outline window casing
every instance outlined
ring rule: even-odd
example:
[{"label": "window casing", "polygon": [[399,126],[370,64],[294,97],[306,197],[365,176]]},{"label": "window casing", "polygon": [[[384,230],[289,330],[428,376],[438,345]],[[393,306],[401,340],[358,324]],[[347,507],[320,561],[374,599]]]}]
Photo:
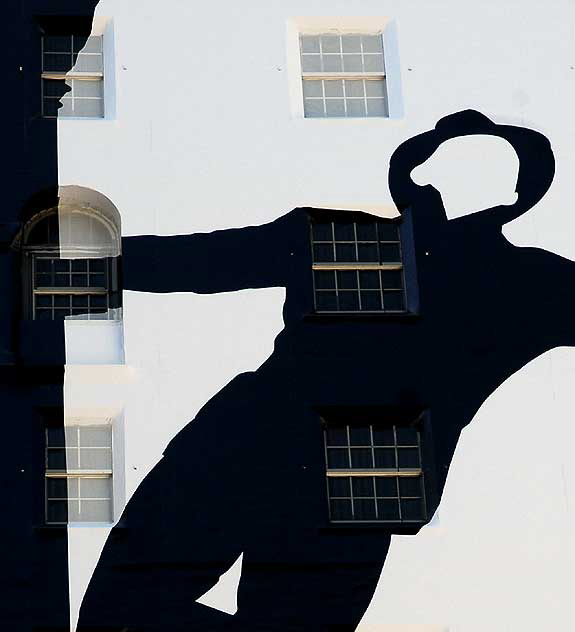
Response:
[{"label": "window casing", "polygon": [[45,519],[47,524],[65,524],[69,522],[100,522],[109,523],[113,521],[112,452],[112,424],[104,424],[84,425],[46,428],[45,457]]},{"label": "window casing", "polygon": [[324,217],[317,219],[311,217],[311,234],[315,306],[316,312],[372,313],[391,312],[400,313],[406,311],[405,285],[399,224],[392,220],[345,221],[340,219],[328,222]]},{"label": "window casing", "polygon": [[[81,118],[100,118],[104,117],[103,60],[103,36],[92,36],[88,37],[75,35],[55,35],[45,34],[42,39],[42,117],[49,118],[76,117]],[[66,92],[65,84],[70,90]]]},{"label": "window casing", "polygon": [[305,118],[322,118],[341,117],[346,118],[369,117],[388,117],[389,115],[382,34],[354,33],[333,34],[329,33],[321,34],[301,33],[300,38],[300,56],[302,73],[304,112]]},{"label": "window casing", "polygon": [[23,236],[25,302],[29,318],[33,320],[61,320],[67,318],[87,320],[117,320],[121,318],[120,306],[121,294],[118,287],[118,270],[119,238],[116,227],[108,220],[92,211],[51,209],[32,219]]},{"label": "window casing", "polygon": [[420,524],[426,522],[428,512],[422,459],[421,430],[417,425],[408,426],[389,424],[377,421],[373,423],[347,424],[340,421],[333,423],[325,421],[324,431],[326,467],[330,523],[356,523],[360,522]]}]

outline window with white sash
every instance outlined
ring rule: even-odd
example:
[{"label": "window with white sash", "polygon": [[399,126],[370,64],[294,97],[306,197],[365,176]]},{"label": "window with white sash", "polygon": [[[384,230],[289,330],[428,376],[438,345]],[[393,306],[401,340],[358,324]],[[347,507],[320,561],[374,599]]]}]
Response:
[{"label": "window with white sash", "polygon": [[113,506],[112,465],[113,461],[112,424],[95,423],[91,425],[67,425],[63,427],[46,427],[45,460],[45,518],[47,524],[64,524],[72,522],[98,522],[109,523],[113,521]]},{"label": "window with white sash", "polygon": [[300,54],[303,86],[304,114],[305,118],[344,117],[389,117],[383,42],[382,33],[350,33],[339,34],[327,33],[322,34],[300,33]]},{"label": "window with white sash", "polygon": [[80,118],[102,118],[104,114],[104,106],[103,81],[104,77],[103,54],[103,39],[101,35],[88,37],[71,34],[67,35],[54,35],[46,34],[42,39],[42,117],[47,118],[75,117]]}]

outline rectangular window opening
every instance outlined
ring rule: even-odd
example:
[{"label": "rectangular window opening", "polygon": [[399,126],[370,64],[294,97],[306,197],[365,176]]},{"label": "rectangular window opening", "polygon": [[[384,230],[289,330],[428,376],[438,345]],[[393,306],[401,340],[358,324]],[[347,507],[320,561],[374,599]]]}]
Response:
[{"label": "rectangular window opening", "polygon": [[111,523],[113,518],[112,455],[112,425],[93,425],[68,426],[46,429],[45,456],[45,519],[47,524],[61,525],[73,522],[92,522]]},{"label": "rectangular window opening", "polygon": [[396,425],[377,420],[355,424],[349,424],[338,420],[333,422],[324,419],[324,440],[330,523],[387,523],[420,524],[426,522],[428,514],[422,457],[421,430],[417,425]]},{"label": "rectangular window opening", "polygon": [[88,37],[76,35],[54,35],[46,34],[42,39],[42,117],[47,118],[104,118],[103,69],[103,39],[101,35]]},{"label": "rectangular window opening", "polygon": [[304,118],[348,118],[389,117],[386,77],[383,44],[383,37],[381,33],[350,33],[340,34],[300,34],[300,56],[303,88]]},{"label": "rectangular window opening", "polygon": [[311,233],[315,310],[319,313],[379,313],[383,312],[402,313],[406,311],[405,285],[399,224],[393,220],[383,220],[347,221],[341,220],[331,221],[325,217],[315,218],[311,217]]}]

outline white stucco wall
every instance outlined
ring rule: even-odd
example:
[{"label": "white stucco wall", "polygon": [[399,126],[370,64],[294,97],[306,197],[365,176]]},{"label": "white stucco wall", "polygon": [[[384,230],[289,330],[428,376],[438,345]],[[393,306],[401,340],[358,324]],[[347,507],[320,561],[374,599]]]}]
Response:
[{"label": "white stucco wall", "polygon": [[[362,209],[395,214],[386,183],[389,156],[404,139],[432,127],[443,116],[471,106],[497,121],[539,129],[552,141],[557,161],[556,181],[542,203],[506,228],[504,233],[514,244],[538,246],[575,260],[575,219],[571,205],[572,174],[575,170],[575,5],[567,0],[543,5],[532,0],[271,0],[242,3],[220,0],[200,5],[183,0],[101,0],[94,27],[105,33],[107,119],[59,121],[59,183],[85,186],[105,194],[120,210],[124,235],[185,233],[264,223],[299,205]],[[575,371],[575,351],[560,348],[531,363],[494,393],[461,438],[437,518],[416,537],[394,537],[379,588],[360,630],[404,631],[572,631],[575,624],[569,592],[573,576],[575,473],[569,452],[573,441],[572,413],[575,396],[569,382]],[[210,397],[237,373],[256,368],[271,353],[274,337],[281,329],[282,288],[208,296],[178,294],[163,296],[126,292],[124,298],[125,366],[90,368],[89,352],[97,337],[74,343],[73,330],[67,330],[66,410],[93,413],[94,404],[122,415],[125,441],[125,493],[127,498],[159,458],[164,446]],[[389,28],[386,65],[393,75],[394,120],[313,120],[301,118],[297,94],[297,27],[305,24],[346,27],[369,22]],[[69,528],[72,620],[108,529],[101,527]]]}]

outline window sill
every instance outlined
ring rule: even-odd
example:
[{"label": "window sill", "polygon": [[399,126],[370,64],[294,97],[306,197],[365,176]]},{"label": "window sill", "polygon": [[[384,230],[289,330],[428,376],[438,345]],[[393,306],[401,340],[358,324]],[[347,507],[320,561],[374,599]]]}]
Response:
[{"label": "window sill", "polygon": [[358,523],[349,522],[347,523],[331,523],[319,529],[320,533],[347,533],[352,534],[360,532],[371,532],[392,535],[392,534],[401,535],[416,535],[428,522],[400,523],[393,523],[357,522]]},{"label": "window sill", "polygon": [[63,524],[40,524],[33,527],[34,531],[42,533],[53,533],[55,534],[67,531],[68,527],[77,528],[91,528],[122,529],[126,529],[125,523],[120,521],[117,523],[109,522],[74,522]]},{"label": "window sill", "polygon": [[382,116],[348,117],[307,117],[303,116],[303,113],[299,113],[293,118],[306,122],[312,121],[314,122],[333,123],[352,122],[358,124],[366,124],[370,122],[380,123],[384,122],[392,124],[403,123],[405,118],[401,117]]},{"label": "window sill", "polygon": [[304,315],[304,321],[327,323],[352,322],[380,322],[414,323],[420,318],[420,314],[412,312],[346,312],[342,311],[338,312],[315,312]]}]

